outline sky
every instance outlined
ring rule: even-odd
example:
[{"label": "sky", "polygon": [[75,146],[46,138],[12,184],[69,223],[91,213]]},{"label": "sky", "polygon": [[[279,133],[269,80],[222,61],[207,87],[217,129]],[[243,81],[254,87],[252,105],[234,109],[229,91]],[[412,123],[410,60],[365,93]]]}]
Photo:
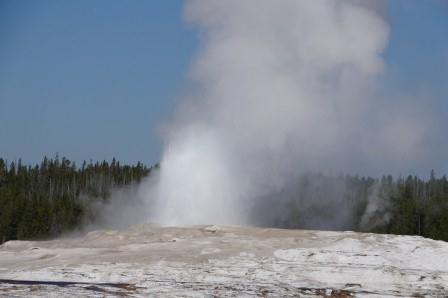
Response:
[{"label": "sky", "polygon": [[[75,1],[41,0],[18,1],[0,0],[0,156],[9,160],[21,158],[26,162],[39,162],[44,155],[51,156],[58,154],[80,162],[84,160],[109,160],[113,157],[124,162],[142,161],[150,165],[159,161],[162,150],[162,140],[160,136],[160,124],[169,119],[175,104],[185,87],[188,69],[199,43],[198,33],[183,21],[183,1],[156,1],[81,0]],[[392,27],[389,44],[384,56],[389,70],[381,83],[387,91],[400,93],[409,90],[431,96],[429,103],[441,114],[442,126],[448,127],[448,0],[396,0],[388,2],[387,18]]]}]

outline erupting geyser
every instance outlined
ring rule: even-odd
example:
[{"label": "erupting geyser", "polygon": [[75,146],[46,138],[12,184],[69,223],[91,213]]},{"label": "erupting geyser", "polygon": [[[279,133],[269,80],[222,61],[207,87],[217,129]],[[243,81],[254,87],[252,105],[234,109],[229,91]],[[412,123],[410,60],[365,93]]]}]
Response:
[{"label": "erupting geyser", "polygon": [[412,110],[396,113],[394,117],[386,117],[393,111],[387,100],[376,95],[376,80],[386,67],[381,56],[387,45],[389,28],[382,14],[382,2],[321,0],[315,1],[284,0],[280,1],[261,0],[247,1],[231,0],[223,1],[217,0],[205,1],[193,0],[187,2],[185,12],[187,20],[200,30],[201,46],[189,73],[189,86],[165,137],[165,149],[157,182],[148,195],[157,199],[152,220],[165,224],[203,224],[210,223],[251,224],[249,212],[259,198],[283,188],[291,178],[307,171],[334,171],[357,172],[381,167],[386,170],[409,161],[417,152],[425,126],[423,118],[412,120]]}]

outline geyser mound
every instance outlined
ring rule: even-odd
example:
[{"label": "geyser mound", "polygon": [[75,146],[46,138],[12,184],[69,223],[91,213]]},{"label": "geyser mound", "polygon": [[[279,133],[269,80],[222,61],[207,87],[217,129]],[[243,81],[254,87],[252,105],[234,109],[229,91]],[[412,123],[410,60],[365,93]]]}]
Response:
[{"label": "geyser mound", "polygon": [[35,297],[46,297],[50,295],[71,296],[124,296],[183,296],[211,295],[223,297],[234,296],[305,297],[340,296],[347,297],[351,295],[372,297],[403,296],[448,296],[448,270],[448,243],[419,237],[365,234],[352,232],[333,232],[269,229],[229,226],[160,227],[153,225],[142,225],[119,231],[96,231],[79,238],[70,238],[47,241],[9,241],[0,246],[0,295],[9,296],[31,295]]}]

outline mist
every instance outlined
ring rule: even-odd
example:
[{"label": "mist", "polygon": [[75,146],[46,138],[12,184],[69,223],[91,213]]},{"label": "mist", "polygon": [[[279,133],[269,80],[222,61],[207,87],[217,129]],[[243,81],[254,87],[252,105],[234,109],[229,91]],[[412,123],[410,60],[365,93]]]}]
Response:
[{"label": "mist", "polygon": [[[276,194],[289,192],[298,187],[293,182],[306,173],[350,173],[357,174],[396,173],[412,167],[425,154],[424,135],[431,126],[430,113],[414,104],[413,98],[388,96],[380,91],[378,80],[388,72],[383,56],[388,43],[390,29],[385,16],[384,2],[360,1],[299,1],[293,0],[271,1],[212,1],[191,0],[186,2],[185,19],[200,35],[200,46],[191,64],[185,92],[181,96],[173,118],[164,124],[164,148],[160,171],[143,187],[148,220],[166,225],[213,224],[270,225],[273,217],[268,215],[287,211],[272,209],[281,200]],[[310,210],[309,227],[349,227],[350,215],[341,208],[331,217],[319,215],[323,208],[337,207],[341,196],[347,189],[335,179],[330,182],[316,179],[313,183],[321,185],[319,195],[308,195],[301,206]],[[366,212],[364,223],[376,209],[383,209],[374,194]],[[320,208],[308,209],[317,202]]]}]

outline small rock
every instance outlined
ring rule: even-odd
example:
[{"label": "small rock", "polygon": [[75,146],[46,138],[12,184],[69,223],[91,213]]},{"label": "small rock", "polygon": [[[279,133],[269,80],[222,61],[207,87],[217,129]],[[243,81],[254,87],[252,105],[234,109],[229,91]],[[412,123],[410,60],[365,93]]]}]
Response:
[{"label": "small rock", "polygon": [[204,228],[204,231],[212,233],[216,233],[219,229],[219,227],[215,225],[211,225],[213,226],[208,226]]}]

